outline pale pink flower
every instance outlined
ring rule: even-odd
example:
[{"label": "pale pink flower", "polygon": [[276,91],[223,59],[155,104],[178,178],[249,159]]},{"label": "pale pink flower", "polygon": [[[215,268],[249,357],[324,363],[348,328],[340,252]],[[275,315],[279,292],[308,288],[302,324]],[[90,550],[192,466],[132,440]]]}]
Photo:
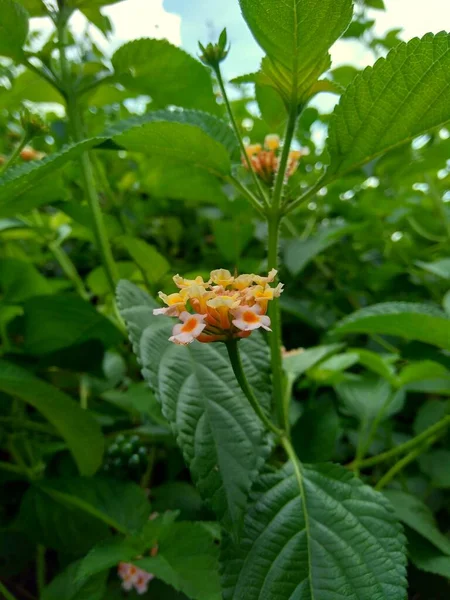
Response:
[{"label": "pale pink flower", "polygon": [[256,304],[252,306],[240,306],[234,310],[230,311],[235,318],[232,322],[234,326],[243,331],[251,331],[261,327],[267,331],[271,331],[270,326],[270,318],[266,315],[262,314],[262,309],[260,305]]},{"label": "pale pink flower", "polygon": [[191,343],[198,337],[206,326],[204,322],[206,315],[198,314],[191,314],[184,310],[179,316],[181,323],[175,325],[172,332],[173,335],[168,340],[178,344],[185,345]]}]

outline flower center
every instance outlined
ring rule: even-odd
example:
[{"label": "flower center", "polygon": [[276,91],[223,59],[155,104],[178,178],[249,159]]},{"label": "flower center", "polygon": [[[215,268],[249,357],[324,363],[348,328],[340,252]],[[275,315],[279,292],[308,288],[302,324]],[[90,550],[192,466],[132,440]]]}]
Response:
[{"label": "flower center", "polygon": [[259,317],[254,312],[250,311],[246,311],[243,315],[243,320],[247,323],[255,323],[259,322]]},{"label": "flower center", "polygon": [[189,333],[193,331],[196,327],[198,323],[196,319],[195,318],[191,318],[186,321],[182,327],[183,334],[184,333]]}]

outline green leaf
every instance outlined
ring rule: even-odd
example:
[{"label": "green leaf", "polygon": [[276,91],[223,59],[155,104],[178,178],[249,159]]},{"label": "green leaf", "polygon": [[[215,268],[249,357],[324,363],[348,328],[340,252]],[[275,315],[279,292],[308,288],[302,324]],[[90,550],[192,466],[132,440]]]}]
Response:
[{"label": "green leaf", "polygon": [[431,483],[434,488],[439,488],[446,489],[450,488],[450,471],[449,467],[450,463],[450,450],[438,449],[437,450],[433,450],[419,457],[419,464],[423,473],[431,479]]},{"label": "green leaf", "polygon": [[448,378],[450,383],[450,371],[445,367],[439,363],[429,360],[425,360],[411,363],[404,367],[397,378],[397,385],[400,387],[405,386],[409,386],[409,384],[420,381],[436,379],[443,379]]},{"label": "green leaf", "polygon": [[[210,503],[220,519],[236,533],[240,528],[246,507],[248,492],[268,451],[263,429],[237,383],[223,344],[207,344],[195,343],[183,348],[167,341],[174,321],[161,317],[153,317],[152,309],[155,305],[148,295],[129,282],[120,282],[118,288],[118,302],[121,314],[127,325],[134,351],[140,360],[144,376],[162,404],[163,413],[169,422],[202,497]],[[267,348],[261,337],[253,336],[240,343],[247,376],[261,403],[267,410],[270,405],[270,368]]]},{"label": "green leaf", "polygon": [[55,296],[41,296],[32,298],[26,302],[24,307],[25,319],[25,345],[27,352],[37,355],[48,353],[76,344],[80,344],[89,340],[99,340],[106,349],[119,343],[124,339],[121,333],[112,323],[112,322],[95,309],[90,303],[76,296],[62,294]]},{"label": "green leaf", "polygon": [[88,579],[79,579],[77,575],[80,563],[79,561],[70,564],[64,571],[61,571],[43,591],[40,600],[103,600],[106,590],[106,586],[107,572],[100,573]]},{"label": "green leaf", "polygon": [[171,527],[164,530],[158,540],[158,554],[154,557],[148,557],[135,562],[137,566],[153,574],[194,600],[221,600],[221,595],[218,568],[218,548],[214,543],[212,536],[198,523],[174,523]]},{"label": "green leaf", "polygon": [[232,142],[234,147],[234,136],[226,123],[210,115],[197,111],[188,110],[184,111],[156,111],[148,115],[145,119],[136,119],[125,122],[109,132],[116,143],[129,151],[142,152],[151,155],[155,154],[160,157],[167,157],[205,170],[214,175],[222,176],[228,174],[231,168],[229,156]]},{"label": "green leaf", "polygon": [[450,540],[442,533],[438,529],[431,510],[417,497],[402,491],[401,490],[385,490],[383,493],[393,505],[397,515],[400,520],[426,539],[443,553],[450,555]]},{"label": "green leaf", "polygon": [[44,16],[48,13],[48,11],[43,1],[44,0],[15,0],[22,5],[31,17],[35,17]]},{"label": "green leaf", "polygon": [[383,334],[397,336],[408,339],[418,340],[427,343],[446,349],[450,349],[450,317],[434,306],[429,305],[404,302],[386,302],[363,308],[340,321],[335,327],[333,332],[339,335],[352,333],[377,334]]},{"label": "green leaf", "polygon": [[450,414],[450,400],[446,401],[435,399],[430,399],[421,405],[416,415],[413,426],[413,431],[415,435],[418,435],[442,419],[445,415]]},{"label": "green leaf", "polygon": [[158,251],[155,247],[150,245],[143,240],[127,235],[123,235],[115,239],[115,242],[126,250],[137,265],[143,272],[148,281],[152,284],[156,284],[169,270],[170,266],[167,260]]},{"label": "green leaf", "polygon": [[171,44],[167,40],[144,38],[126,43],[115,52],[112,58],[112,63],[119,82],[127,88],[151,96],[153,102],[160,108],[170,105],[199,109],[214,113],[218,113],[218,105],[213,91],[211,77],[207,68],[183,50]]},{"label": "green leaf", "polygon": [[13,80],[12,89],[0,92],[0,106],[13,110],[17,108],[17,106],[22,104],[24,100],[39,103],[55,103],[64,104],[64,98],[53,86],[33,71],[27,69]]},{"label": "green leaf", "polygon": [[404,401],[404,395],[403,391],[393,392],[389,382],[379,377],[371,375],[366,375],[359,377],[346,380],[340,383],[336,386],[336,390],[340,398],[344,410],[349,414],[356,417],[362,422],[369,422],[376,418],[381,411],[384,419],[390,417],[401,409]]},{"label": "green leaf", "polygon": [[24,532],[31,541],[70,556],[83,556],[92,546],[110,537],[108,525],[77,507],[64,505],[49,496],[36,486],[31,486],[25,493],[22,499],[19,514],[15,524],[16,528]]},{"label": "green leaf", "polygon": [[20,4],[13,0],[0,0],[0,13],[1,17],[0,24],[0,55],[20,60],[23,54],[22,49],[28,35],[28,15],[26,10]]},{"label": "green leaf", "polygon": [[450,556],[442,553],[434,546],[418,534],[408,528],[406,532],[408,541],[408,552],[411,560],[418,569],[450,579]]},{"label": "green leaf", "polygon": [[445,310],[446,314],[450,317],[450,289],[445,295],[442,302],[444,310]]},{"label": "green leaf", "polygon": [[293,427],[291,432],[292,442],[295,450],[299,458],[304,462],[315,463],[331,460],[335,452],[337,439],[339,431],[339,420],[334,403],[332,398],[326,396],[308,402],[304,411]]},{"label": "green leaf", "polygon": [[150,506],[145,493],[138,485],[130,481],[122,481],[106,478],[90,478],[74,477],[49,480],[45,480],[39,483],[39,489],[56,501],[70,508],[79,509],[123,533],[132,533],[140,530],[147,523],[150,512]]},{"label": "green leaf", "polygon": [[310,261],[336,243],[345,235],[350,231],[347,226],[338,225],[325,228],[321,230],[315,235],[306,240],[296,239],[289,240],[285,246],[284,253],[284,262],[291,273],[295,276],[301,272]]},{"label": "green leaf", "polygon": [[415,263],[416,265],[430,273],[447,280],[450,280],[450,258],[443,258],[443,259],[435,261],[431,263],[427,263],[422,261],[416,261]]},{"label": "green leaf", "polygon": [[[39,181],[48,176],[54,176],[56,170],[62,167],[69,161],[79,157],[84,151],[91,148],[103,138],[92,138],[82,142],[65,146],[62,150],[39,161],[34,161],[9,169],[0,179],[0,215],[15,214],[16,209],[16,197],[30,189]],[[41,204],[45,204],[47,199],[43,198]],[[22,207],[22,212],[26,209]],[[33,204],[34,209],[37,205]]]},{"label": "green leaf", "polygon": [[405,552],[404,537],[388,503],[376,492],[341,467],[327,464],[313,467],[297,466],[288,463],[281,471],[261,477],[253,496],[253,502],[247,515],[240,545],[236,546],[228,538],[222,551],[223,591],[224,600],[269,600],[302,599],[333,600],[339,597],[355,600],[402,600],[406,599]]},{"label": "green leaf", "polygon": [[286,103],[299,102],[308,97],[308,91],[329,65],[328,50],[344,31],[350,22],[352,14],[352,0],[323,0],[319,3],[315,0],[289,0],[279,3],[268,0],[240,0],[240,5],[245,19],[257,42],[268,55],[263,61],[263,73],[282,94]]},{"label": "green leaf", "polygon": [[104,441],[100,428],[96,422],[88,412],[82,409],[68,396],[61,391],[36,377],[24,369],[4,361],[0,361],[0,390],[10,395],[18,397],[35,408],[53,425],[65,440],[69,449],[73,455],[81,474],[88,475],[95,473],[102,461]]},{"label": "green leaf", "polygon": [[277,131],[283,126],[287,119],[287,115],[286,108],[278,92],[272,87],[255,84],[255,97],[259,107],[263,119],[271,129],[273,131]]},{"label": "green leaf", "polygon": [[215,242],[222,256],[229,263],[236,264],[241,256],[243,251],[253,237],[254,231],[254,224],[238,219],[232,220],[216,220],[212,222],[212,228]]},{"label": "green leaf", "polygon": [[51,294],[52,290],[49,281],[44,278],[31,263],[12,258],[2,258],[0,262],[0,289],[2,293],[2,302],[8,304],[21,303],[34,296],[45,294]]},{"label": "green leaf", "polygon": [[300,348],[298,352],[293,352],[283,357],[283,368],[292,377],[297,378],[318,363],[343,348],[343,344],[329,344],[331,345],[318,346],[304,350]]},{"label": "green leaf", "polygon": [[391,149],[409,141],[433,128],[444,125],[450,118],[450,107],[447,90],[450,84],[450,35],[444,32],[435,35],[429,33],[421,39],[416,38],[407,43],[402,43],[389,53],[387,57],[378,60],[373,68],[367,68],[349,85],[335,109],[329,130],[328,147],[331,159],[329,170],[325,178],[331,179],[351,171]]}]

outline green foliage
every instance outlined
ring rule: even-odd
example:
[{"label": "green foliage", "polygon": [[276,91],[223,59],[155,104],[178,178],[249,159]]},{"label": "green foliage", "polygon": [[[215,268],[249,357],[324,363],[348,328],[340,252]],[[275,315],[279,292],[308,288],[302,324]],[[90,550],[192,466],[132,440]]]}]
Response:
[{"label": "green foliage", "polygon": [[378,598],[406,598],[405,566],[403,557],[404,539],[388,504],[382,501],[379,495],[341,467],[327,465],[300,468],[288,463],[279,473],[263,475],[253,496],[253,501],[246,519],[242,542],[238,548],[227,541],[222,553],[224,564],[223,586],[225,599],[250,600],[263,596],[269,600],[276,600],[297,596],[331,598],[335,596],[335,589],[342,590],[359,600]]},{"label": "green foliage", "polygon": [[373,68],[367,68],[347,89],[335,110],[330,126],[328,145],[331,161],[327,177],[348,173],[385,152],[449,121],[450,111],[446,93],[450,61],[448,52],[450,40],[449,34],[442,32],[436,35],[428,34],[421,39],[415,39],[402,44],[390,53],[386,59],[380,59]]},{"label": "green foliage", "polygon": [[425,305],[403,302],[401,303],[385,303],[361,309],[338,323],[334,330],[337,334],[358,333],[376,333],[387,334],[417,340],[438,346],[443,348],[450,349],[450,319],[441,311],[431,305]]},{"label": "green foliage", "polygon": [[27,12],[19,3],[14,0],[0,0],[0,14],[3,16],[0,24],[0,55],[21,60],[23,52],[22,49],[28,35],[28,16]]},{"label": "green foliage", "polygon": [[0,375],[0,390],[10,395],[18,397],[38,410],[51,423],[64,439],[72,453],[81,474],[89,475],[95,473],[101,463],[103,453],[104,441],[99,427],[91,415],[80,408],[73,400],[62,392],[36,377],[26,370],[16,365],[2,361]]}]

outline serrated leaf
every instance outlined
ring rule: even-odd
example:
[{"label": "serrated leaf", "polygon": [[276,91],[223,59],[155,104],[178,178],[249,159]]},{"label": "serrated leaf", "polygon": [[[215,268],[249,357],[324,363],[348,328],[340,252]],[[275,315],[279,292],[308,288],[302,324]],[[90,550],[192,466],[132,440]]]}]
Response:
[{"label": "serrated leaf", "polygon": [[4,361],[0,361],[0,390],[10,395],[18,397],[35,408],[52,424],[65,440],[69,449],[72,453],[81,474],[88,475],[95,473],[102,461],[104,445],[104,440],[99,426],[88,412],[80,408],[78,404],[60,390],[41,380],[22,368]]},{"label": "serrated leaf", "polygon": [[325,179],[337,177],[353,170],[392,148],[407,142],[433,128],[444,125],[450,118],[450,105],[447,94],[450,83],[450,34],[443,32],[436,35],[428,34],[421,39],[416,38],[407,43],[402,43],[389,53],[387,57],[378,60],[373,68],[367,68],[349,85],[335,109],[329,132],[328,144],[331,160]]},{"label": "serrated leaf", "polygon": [[[263,462],[268,450],[263,429],[237,383],[224,346],[220,344],[207,344],[195,343],[187,347],[179,347],[169,342],[173,321],[152,315],[153,301],[143,292],[128,282],[120,282],[118,289],[118,303],[129,332],[134,351],[140,359],[144,376],[162,404],[163,412],[170,424],[203,498],[207,500],[227,526],[237,532],[241,526],[250,486]],[[261,404],[268,409],[270,402],[270,390],[268,350],[261,338],[253,336],[240,344],[247,376],[258,395]]]},{"label": "serrated leaf", "polygon": [[405,492],[398,490],[390,489],[383,492],[393,506],[399,519],[409,527],[421,535],[437,548],[447,555],[450,555],[450,540],[442,533],[438,529],[433,515],[430,509],[417,497]]},{"label": "serrated leaf", "polygon": [[0,24],[0,56],[4,56],[16,59],[20,59],[23,53],[22,49],[28,34],[28,14],[24,7],[14,0],[0,0],[0,13],[1,17]]},{"label": "serrated leaf", "polygon": [[297,466],[288,463],[279,472],[263,476],[257,485],[245,523],[241,544],[237,546],[227,539],[222,551],[223,587],[224,600],[285,600],[289,598],[301,600],[334,600],[340,597],[355,600],[402,600],[406,599],[405,554],[404,537],[390,507],[380,494],[365,485],[343,468],[335,465]]},{"label": "serrated leaf", "polygon": [[56,351],[76,344],[80,344],[89,340],[99,340],[106,349],[121,342],[123,338],[122,333],[114,326],[112,322],[99,312],[88,302],[76,296],[62,295],[32,297],[26,302],[24,308],[25,320],[24,324],[25,346],[29,353],[38,355]]},{"label": "serrated leaf", "polygon": [[112,63],[116,73],[118,81],[128,89],[135,90],[151,96],[153,102],[160,108],[170,105],[199,109],[214,113],[218,113],[218,107],[212,86],[212,80],[207,68],[183,50],[165,40],[158,39],[143,38],[126,43],[115,52],[112,58]]},{"label": "serrated leaf", "polygon": [[324,0],[318,4],[316,0],[287,0],[277,3],[272,0],[240,0],[241,9],[244,17],[257,42],[267,54],[262,65],[263,74],[278,88],[287,103],[300,102],[308,97],[308,91],[318,78],[329,66],[328,50],[344,31],[350,22],[352,14],[352,0]]},{"label": "serrated leaf", "polygon": [[398,336],[403,338],[422,341],[446,349],[450,349],[450,318],[439,309],[431,305],[402,302],[386,302],[367,307],[359,310],[340,321],[335,327],[333,332],[339,335],[352,333],[379,334]]}]

